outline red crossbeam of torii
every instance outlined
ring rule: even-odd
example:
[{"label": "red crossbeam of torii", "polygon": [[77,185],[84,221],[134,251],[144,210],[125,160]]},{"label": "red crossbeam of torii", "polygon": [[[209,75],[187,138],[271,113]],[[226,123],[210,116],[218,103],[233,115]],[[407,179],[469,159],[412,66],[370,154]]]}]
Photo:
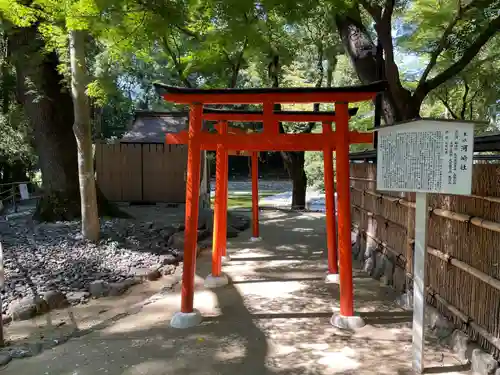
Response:
[{"label": "red crossbeam of torii", "polygon": [[[167,144],[188,144],[188,167],[186,185],[186,210],[184,264],[181,297],[181,311],[172,318],[171,325],[175,327],[188,327],[199,323],[202,317],[193,308],[199,196],[200,150],[217,150],[216,173],[216,200],[214,222],[214,239],[212,257],[212,273],[206,280],[206,286],[218,286],[228,282],[221,271],[221,258],[226,255],[227,181],[227,160],[229,151],[246,151],[256,153],[260,151],[322,151],[324,155],[327,241],[329,276],[338,275],[333,166],[332,151],[336,151],[337,192],[338,196],[338,240],[340,267],[340,313],[332,322],[342,326],[350,318],[354,317],[353,298],[351,232],[349,166],[349,145],[356,143],[373,143],[373,133],[349,131],[348,125],[350,117],[356,114],[357,109],[348,109],[348,103],[373,100],[379,92],[385,91],[387,85],[384,81],[367,85],[336,88],[229,89],[200,89],[180,88],[157,84],[156,88],[166,101],[190,105],[189,131],[166,135]],[[277,103],[335,103],[335,112],[315,112],[275,111],[273,106]],[[296,122],[322,122],[322,133],[304,134],[280,134],[279,121]],[[207,104],[262,104],[263,111],[216,110],[204,108]],[[253,122],[263,122],[262,132],[247,133],[230,129],[227,124],[232,121]],[[202,130],[202,123],[207,120],[217,122],[217,133],[210,133]],[[335,132],[331,127],[335,121]]]}]

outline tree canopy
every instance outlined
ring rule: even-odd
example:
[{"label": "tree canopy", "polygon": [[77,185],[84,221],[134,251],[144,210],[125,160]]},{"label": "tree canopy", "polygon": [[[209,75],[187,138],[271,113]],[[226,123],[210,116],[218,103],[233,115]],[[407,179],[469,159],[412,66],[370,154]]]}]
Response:
[{"label": "tree canopy", "polygon": [[[51,100],[69,90],[70,73],[68,35],[69,30],[83,30],[86,34],[86,63],[89,76],[86,92],[90,99],[94,137],[119,137],[136,110],[177,110],[182,108],[164,102],[154,93],[152,82],[159,81],[186,87],[241,87],[338,86],[372,82],[379,79],[387,80],[390,88],[383,98],[383,116],[386,123],[427,115],[457,119],[488,121],[496,116],[492,109],[499,98],[499,52],[500,0],[445,0],[437,2],[430,0],[286,0],[161,0],[0,0],[1,28],[3,44],[1,59],[2,113],[0,120],[0,163],[11,165],[17,159],[27,171],[32,169],[37,159],[42,172],[56,155],[43,155],[41,149],[47,145],[40,135],[43,127],[37,117],[45,96]],[[300,155],[282,154],[293,165],[315,170],[313,180],[321,180],[321,157],[317,154]],[[352,122],[353,127],[365,129],[373,123],[373,105],[365,102]],[[316,124],[283,124],[283,131],[292,132],[318,131]],[[58,109],[50,109],[50,118],[71,123],[71,112],[64,118]],[[309,110],[332,109],[312,104],[299,108]],[[483,126],[479,131],[493,130],[491,126]]]}]

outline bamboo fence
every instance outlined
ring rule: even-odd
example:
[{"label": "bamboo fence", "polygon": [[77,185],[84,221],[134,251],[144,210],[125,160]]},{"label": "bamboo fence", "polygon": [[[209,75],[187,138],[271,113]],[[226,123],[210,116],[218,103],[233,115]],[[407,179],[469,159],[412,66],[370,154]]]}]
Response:
[{"label": "bamboo fence", "polygon": [[[500,166],[492,164],[474,164],[472,194],[468,196],[458,196],[431,194],[429,200],[428,255],[426,269],[426,283],[429,295],[428,300],[459,327],[461,327],[483,346],[498,358],[500,354]],[[376,250],[397,260],[396,265],[402,268],[408,280],[411,279],[414,237],[415,195],[411,193],[376,192],[376,164],[357,163],[351,165],[351,197],[353,222],[362,235],[362,246],[372,246]],[[411,289],[411,283],[407,283],[406,287]]]}]

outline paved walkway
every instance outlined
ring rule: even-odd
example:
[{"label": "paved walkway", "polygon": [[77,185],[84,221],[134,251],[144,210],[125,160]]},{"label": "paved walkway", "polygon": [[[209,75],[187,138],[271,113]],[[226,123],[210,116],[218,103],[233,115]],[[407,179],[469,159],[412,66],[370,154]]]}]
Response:
[{"label": "paved walkway", "polygon": [[[176,330],[169,327],[169,320],[180,304],[179,292],[171,293],[144,307],[140,312],[123,318],[112,325],[68,342],[33,358],[12,361],[1,375],[90,375],[107,374],[111,375],[222,374],[234,375],[309,374],[410,374],[411,316],[392,302],[395,297],[390,289],[380,287],[377,282],[356,272],[355,287],[356,308],[365,318],[368,325],[357,332],[336,331],[329,323],[332,312],[338,310],[339,289],[336,285],[325,286],[323,278],[326,267],[324,250],[325,236],[323,214],[298,214],[278,212],[264,212],[262,219],[262,235],[266,241],[259,244],[247,243],[245,233],[231,243],[229,251],[233,257],[231,264],[223,267],[232,279],[232,284],[214,291],[204,290],[202,277],[208,273],[210,254],[203,254],[198,263],[195,305],[206,317],[200,326],[185,330]],[[462,366],[430,337],[426,355],[427,363],[440,373],[457,374]]]}]

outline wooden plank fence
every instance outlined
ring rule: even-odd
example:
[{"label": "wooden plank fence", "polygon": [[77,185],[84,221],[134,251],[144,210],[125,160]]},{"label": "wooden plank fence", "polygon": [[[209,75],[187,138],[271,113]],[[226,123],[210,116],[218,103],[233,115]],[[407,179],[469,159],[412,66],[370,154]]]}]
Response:
[{"label": "wooden plank fence", "polygon": [[[426,271],[426,283],[429,292],[428,301],[468,333],[498,358],[500,353],[500,165],[496,164],[474,164],[472,196],[456,196],[431,194],[429,200],[428,259]],[[351,164],[351,196],[353,225],[359,229],[361,248],[359,255],[365,267],[375,278],[380,278],[400,291],[411,287],[413,242],[415,231],[414,224],[415,198],[413,193],[389,193],[376,191],[376,164],[367,163]]]},{"label": "wooden plank fence", "polygon": [[96,144],[96,163],[97,181],[102,192],[110,201],[139,202],[156,202],[181,203],[185,201],[185,177],[187,158],[187,148],[181,145],[125,143],[115,144]]}]

